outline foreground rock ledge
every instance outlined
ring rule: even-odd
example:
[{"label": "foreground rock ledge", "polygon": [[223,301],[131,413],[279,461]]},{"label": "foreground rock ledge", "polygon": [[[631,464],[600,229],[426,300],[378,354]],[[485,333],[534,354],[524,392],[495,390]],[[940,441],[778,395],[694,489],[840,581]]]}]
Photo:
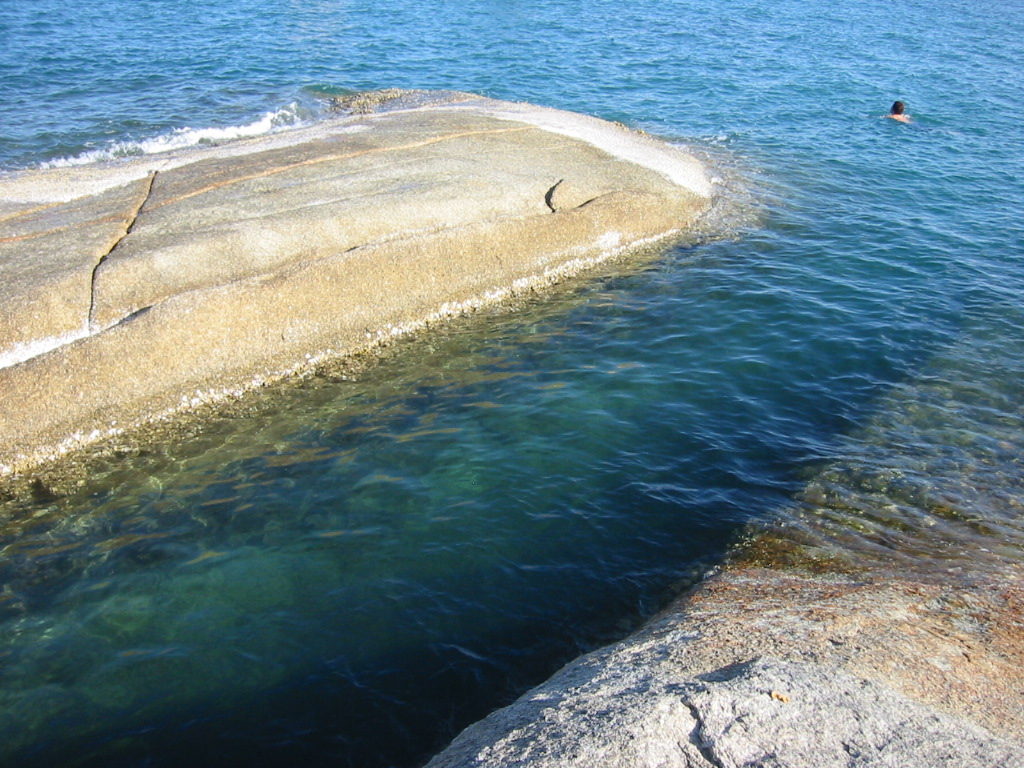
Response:
[{"label": "foreground rock ledge", "polygon": [[1024,593],[1019,577],[962,587],[915,581],[863,582],[845,577],[817,577],[763,569],[748,569],[716,575],[631,638],[573,661],[547,682],[463,732],[428,768],[735,768],[750,766],[781,768],[1014,768],[1024,765]]},{"label": "foreground rock ledge", "polygon": [[687,230],[709,203],[710,186],[699,164],[684,152],[613,124],[579,115],[459,94],[441,95],[408,108],[331,120],[315,126],[177,155],[157,155],[116,164],[26,172],[0,180],[0,474],[15,473],[66,450],[160,415],[247,388],[320,359],[361,350],[376,339],[585,266],[622,250]]}]

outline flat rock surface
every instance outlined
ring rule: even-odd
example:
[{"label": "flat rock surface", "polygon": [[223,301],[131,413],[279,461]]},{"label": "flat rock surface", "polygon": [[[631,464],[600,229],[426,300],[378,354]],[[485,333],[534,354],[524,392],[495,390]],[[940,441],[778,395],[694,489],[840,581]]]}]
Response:
[{"label": "flat rock surface", "polygon": [[319,357],[344,355],[423,321],[583,267],[631,247],[684,232],[707,206],[711,188],[699,164],[683,151],[602,120],[542,108],[452,94],[385,111],[346,117],[274,135],[176,154],[147,156],[123,163],[21,172],[0,179],[0,389],[0,472],[10,473],[136,423],[284,375]]},{"label": "flat rock surface", "polygon": [[1024,590],[1018,579],[955,587],[915,581],[863,582],[848,577],[817,577],[750,568],[714,576],[630,639],[580,658],[510,706],[469,727],[428,768],[540,766],[727,768],[758,765],[797,768],[872,766],[915,768],[1024,765],[1024,620]]}]

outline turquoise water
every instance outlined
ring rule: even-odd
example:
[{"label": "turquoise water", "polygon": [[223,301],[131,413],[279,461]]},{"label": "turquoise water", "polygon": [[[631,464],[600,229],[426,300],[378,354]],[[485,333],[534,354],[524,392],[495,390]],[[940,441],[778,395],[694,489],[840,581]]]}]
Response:
[{"label": "turquoise water", "polygon": [[[73,493],[8,499],[0,508],[0,765],[416,765],[466,723],[500,705],[577,653],[620,635],[721,555],[746,524],[762,524],[852,560],[962,578],[1021,566],[1024,426],[1024,230],[1022,226],[1024,8],[1019,3],[915,2],[602,2],[413,3],[124,0],[0,3],[0,169],[83,162],[273,130],[322,118],[325,95],[382,87],[452,88],[598,114],[682,143],[710,161],[726,200],[715,212],[719,236],[607,271],[506,312],[485,312],[398,347],[386,361],[359,376],[326,375],[259,398],[179,442],[108,459]],[[900,97],[916,121],[908,126],[879,118]]]}]

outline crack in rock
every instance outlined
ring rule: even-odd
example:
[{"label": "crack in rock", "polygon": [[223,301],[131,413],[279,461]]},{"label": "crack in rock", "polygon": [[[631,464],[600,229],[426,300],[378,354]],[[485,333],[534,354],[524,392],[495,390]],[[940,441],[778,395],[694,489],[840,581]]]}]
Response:
[{"label": "crack in rock", "polygon": [[146,185],[140,196],[140,200],[129,220],[122,235],[118,238],[105,253],[101,254],[93,268],[90,281],[89,305],[87,319],[89,334],[96,331],[94,318],[96,301],[96,283],[99,270],[104,263],[132,231],[145,205],[151,196],[154,183],[158,171],[154,170],[148,176]]},{"label": "crack in rock", "polygon": [[688,708],[695,724],[689,735],[689,741],[696,748],[707,763],[714,768],[727,768],[718,756],[713,748],[713,744],[704,738],[703,732],[705,727],[704,719],[698,706],[685,695],[680,697],[683,704]]},{"label": "crack in rock", "polygon": [[549,189],[545,195],[545,202],[547,206],[553,213],[558,211],[553,202],[553,197],[557,188],[566,180],[563,178],[558,181]]}]

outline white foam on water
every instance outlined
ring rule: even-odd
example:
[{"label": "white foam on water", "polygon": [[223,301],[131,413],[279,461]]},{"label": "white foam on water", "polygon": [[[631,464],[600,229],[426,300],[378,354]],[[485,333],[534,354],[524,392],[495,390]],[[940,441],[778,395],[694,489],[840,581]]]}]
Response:
[{"label": "white foam on water", "polygon": [[106,160],[157,154],[199,145],[215,145],[236,139],[255,137],[302,126],[307,122],[302,116],[297,101],[284,107],[264,114],[252,122],[240,125],[217,128],[212,127],[202,128],[183,127],[145,140],[114,142],[103,148],[92,150],[70,157],[56,159],[40,164],[40,168],[63,168],[79,166]]},{"label": "white foam on water", "polygon": [[0,369],[18,364],[83,338],[89,335],[89,330],[86,325],[79,329],[59,336],[48,337],[25,342],[17,343],[0,353]]},{"label": "white foam on water", "polygon": [[58,161],[33,169],[0,174],[0,196],[7,202],[19,204],[46,204],[66,202],[77,198],[100,193],[145,177],[155,171],[160,172],[210,158],[229,158],[279,148],[343,133],[355,133],[371,129],[364,121],[354,122],[350,119],[298,118],[291,122],[281,114],[291,108],[265,114],[260,120],[245,125],[225,128],[184,129],[143,142],[123,144],[138,154],[117,155],[111,147]]}]

